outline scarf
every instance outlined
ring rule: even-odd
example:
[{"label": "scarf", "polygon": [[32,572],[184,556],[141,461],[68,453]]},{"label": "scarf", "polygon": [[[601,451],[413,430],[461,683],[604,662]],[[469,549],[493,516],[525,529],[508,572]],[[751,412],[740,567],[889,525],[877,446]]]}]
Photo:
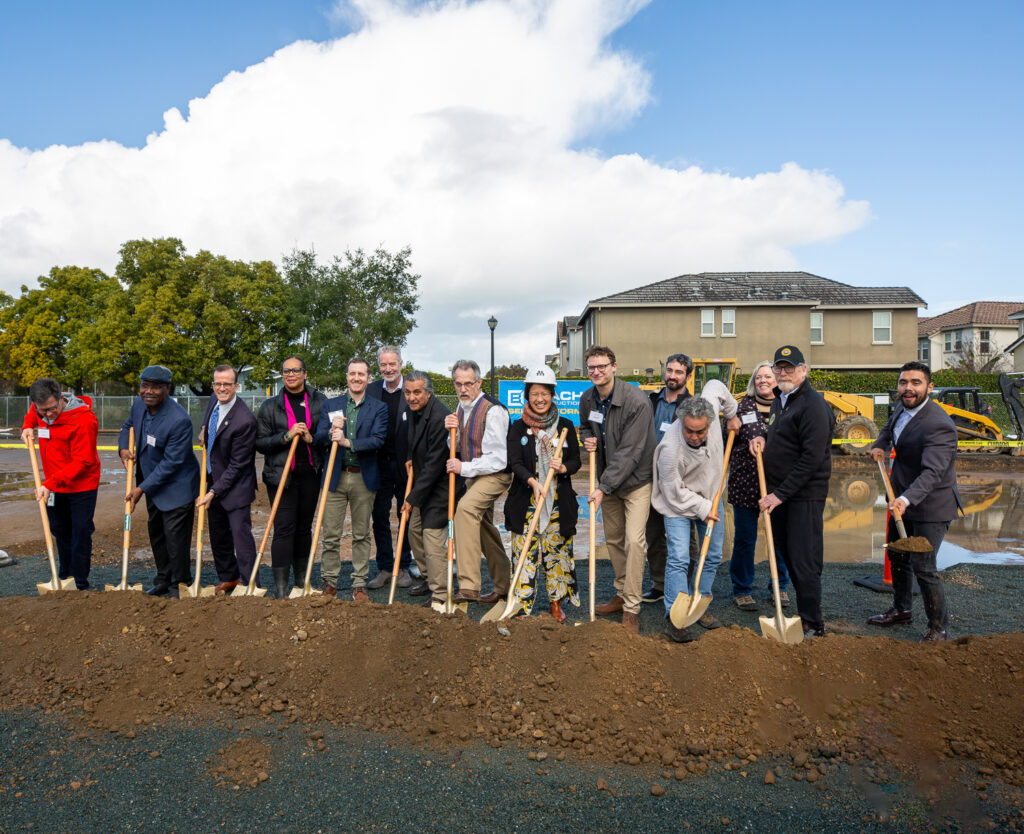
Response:
[{"label": "scarf", "polygon": [[[285,407],[288,427],[289,431],[299,421],[297,420],[286,392],[283,389],[282,394]],[[304,390],[303,394],[304,408],[306,415],[306,421],[307,429],[312,429],[308,421],[310,413],[308,395],[308,391]],[[313,466],[313,457],[308,443],[306,449],[310,465]],[[295,461],[293,457],[292,461],[290,471],[294,471],[295,467]]]},{"label": "scarf", "polygon": [[531,407],[528,401],[523,406],[522,418],[523,422],[530,428],[537,430],[547,430],[557,422],[559,415],[556,405],[552,402],[551,406],[546,414],[542,415],[538,415]]},{"label": "scarf", "polygon": [[773,400],[765,398],[755,393],[754,398],[756,405],[757,411],[761,413],[767,414],[770,410]]}]

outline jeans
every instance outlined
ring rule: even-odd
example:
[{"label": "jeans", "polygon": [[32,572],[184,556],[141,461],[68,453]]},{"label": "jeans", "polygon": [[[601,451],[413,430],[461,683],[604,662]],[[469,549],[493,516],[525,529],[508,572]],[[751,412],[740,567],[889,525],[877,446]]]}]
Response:
[{"label": "jeans", "polygon": [[46,509],[59,560],[59,576],[62,580],[73,575],[78,591],[90,588],[88,580],[91,564],[92,537],[94,530],[94,516],[98,489],[69,493],[52,493],[55,505]]},{"label": "jeans", "polygon": [[[734,597],[750,594],[753,588],[755,573],[754,559],[758,532],[758,521],[760,514],[758,510],[733,504],[734,534],[733,548],[730,563],[730,574],[732,581]],[[785,564],[781,558],[776,558],[780,591],[786,589],[789,579]],[[770,577],[768,587],[771,588]]]},{"label": "jeans", "polygon": [[[664,600],[666,616],[679,593],[685,588],[687,593],[692,595],[694,591],[691,578],[687,580],[687,569],[690,558],[689,546],[691,531],[691,525],[695,525],[702,542],[707,533],[708,524],[701,520],[682,517],[665,517],[665,527],[668,552],[665,573],[665,595]],[[722,556],[724,537],[724,524],[720,521],[713,524],[708,550],[700,579],[699,591],[703,595],[711,595],[711,591]]]}]

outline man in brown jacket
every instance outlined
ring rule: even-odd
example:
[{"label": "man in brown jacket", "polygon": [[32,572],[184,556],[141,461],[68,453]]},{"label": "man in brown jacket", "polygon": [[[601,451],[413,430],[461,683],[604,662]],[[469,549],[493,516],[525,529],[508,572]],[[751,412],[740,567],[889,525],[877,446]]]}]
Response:
[{"label": "man in brown jacket", "polygon": [[645,529],[649,513],[652,487],[652,461],[656,444],[651,405],[647,396],[635,386],[616,378],[617,365],[614,352],[610,348],[595,345],[586,352],[584,359],[587,372],[595,386],[582,394],[579,405],[580,433],[586,452],[597,451],[597,487],[590,496],[592,513],[603,507],[604,532],[615,575],[615,595],[607,602],[595,608],[598,614],[610,614],[621,610],[623,625],[638,634],[643,574],[646,555]]}]

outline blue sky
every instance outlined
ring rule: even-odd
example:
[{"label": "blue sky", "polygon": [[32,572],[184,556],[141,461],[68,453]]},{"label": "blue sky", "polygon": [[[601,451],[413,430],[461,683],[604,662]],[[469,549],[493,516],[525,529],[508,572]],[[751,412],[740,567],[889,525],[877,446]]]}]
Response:
[{"label": "blue sky", "polygon": [[[928,301],[931,314],[976,298],[1023,299],[1015,240],[1021,236],[1021,136],[1024,131],[1024,4],[1018,2],[780,3],[653,0],[603,41],[603,52],[637,60],[649,87],[649,101],[620,108],[626,116],[596,118],[568,141],[568,150],[605,158],[634,154],[663,172],[690,166],[726,176],[725,191],[793,162],[804,172],[823,171],[845,190],[842,199],[870,206],[862,220],[843,220],[802,236],[808,215],[798,215],[763,249],[757,231],[742,238],[731,257],[728,241],[718,248],[681,248],[677,262],[665,255],[627,275],[609,276],[600,288],[582,285],[559,300],[549,319],[581,310],[587,297],[687,271],[745,268],[798,268],[857,285],[909,285]],[[323,43],[350,33],[328,2],[258,0],[161,4],[123,2],[6,4],[0,22],[0,138],[31,151],[104,139],[140,149],[148,136],[165,130],[163,113],[174,106],[187,118],[189,100],[204,97],[229,73],[257,64],[300,38]],[[91,250],[55,247],[12,264],[7,274],[44,271],[63,257],[85,262]],[[398,50],[389,62],[397,91],[426,59]],[[240,243],[188,238],[189,248],[210,248],[233,257],[256,257]],[[384,225],[365,233],[396,248],[416,235]],[[164,228],[155,221],[144,227],[118,226],[119,240]],[[331,252],[327,241],[302,239],[294,231],[288,240]],[[71,205],[38,207],[25,198],[32,214],[75,210]],[[512,303],[483,298],[474,314]],[[622,74],[618,95],[628,97],[629,73]],[[545,239],[536,243],[549,261],[553,256]],[[775,198],[785,205],[792,196],[781,187]],[[808,186],[798,185],[791,194],[797,203]],[[464,13],[451,26],[470,25]]]}]

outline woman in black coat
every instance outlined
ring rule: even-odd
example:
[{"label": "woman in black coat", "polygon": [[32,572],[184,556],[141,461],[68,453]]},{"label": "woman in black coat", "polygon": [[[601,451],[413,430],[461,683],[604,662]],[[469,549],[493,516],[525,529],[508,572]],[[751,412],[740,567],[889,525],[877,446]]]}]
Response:
[{"label": "woman in black coat", "polygon": [[[525,543],[525,533],[535,513],[539,511],[541,515],[514,594],[526,615],[531,614],[535,599],[538,568],[543,561],[551,614],[560,623],[566,619],[560,603],[567,598],[576,606],[580,605],[572,547],[578,515],[578,505],[570,477],[579,470],[581,463],[577,433],[571,422],[558,414],[554,399],[556,381],[553,372],[546,367],[529,372],[524,383],[524,408],[522,417],[510,426],[508,437],[508,465],[514,477],[505,505],[505,526],[512,534],[513,559],[517,560]],[[549,467],[557,472],[545,501],[538,507],[540,495]],[[552,456],[558,437],[564,428],[568,431],[560,456]]]}]

